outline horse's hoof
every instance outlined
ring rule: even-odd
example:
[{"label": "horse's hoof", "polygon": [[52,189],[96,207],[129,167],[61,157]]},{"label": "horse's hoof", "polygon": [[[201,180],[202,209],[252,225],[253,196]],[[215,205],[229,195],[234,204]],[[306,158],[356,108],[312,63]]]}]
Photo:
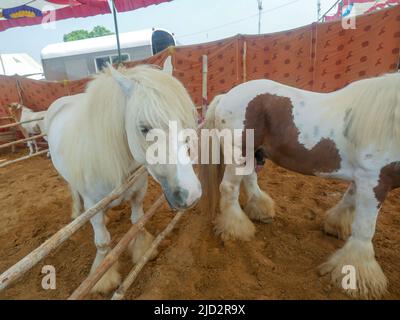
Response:
[{"label": "horse's hoof", "polygon": [[355,298],[368,299],[377,299],[383,296],[387,290],[387,280],[381,268],[375,259],[372,243],[368,242],[364,242],[357,240],[350,240],[344,247],[340,249],[331,256],[328,261],[319,266],[319,274],[324,275],[330,273],[332,282],[339,288],[343,290],[347,294]]},{"label": "horse's hoof", "polygon": [[237,240],[250,241],[254,237],[255,233],[255,226],[244,213],[240,208],[230,207],[229,209],[225,210],[218,215],[215,220],[215,226],[214,228],[217,235],[220,235],[223,241],[232,240]]},{"label": "horse's hoof", "polygon": [[[144,230],[140,232],[136,238],[130,243],[129,248],[131,252],[132,260],[134,264],[138,263],[150,247],[154,239],[154,238],[148,231],[144,229]],[[151,255],[150,260],[153,260],[158,254],[158,250],[155,249]]]},{"label": "horse's hoof", "polygon": [[121,277],[118,271],[118,262],[116,262],[102,277],[91,290],[92,293],[100,293],[105,294],[116,288],[120,285],[121,281]]},{"label": "horse's hoof", "polygon": [[254,221],[259,221],[265,223],[269,223],[273,222],[273,219],[275,215],[274,202],[266,193],[262,192],[260,197],[254,197],[250,198],[245,207],[244,210],[250,219]]},{"label": "horse's hoof", "polygon": [[351,226],[353,221],[354,213],[354,209],[347,208],[341,210],[338,208],[334,207],[327,211],[326,218],[324,225],[324,231],[328,234],[336,237],[340,239],[345,240],[350,237],[352,231]]}]

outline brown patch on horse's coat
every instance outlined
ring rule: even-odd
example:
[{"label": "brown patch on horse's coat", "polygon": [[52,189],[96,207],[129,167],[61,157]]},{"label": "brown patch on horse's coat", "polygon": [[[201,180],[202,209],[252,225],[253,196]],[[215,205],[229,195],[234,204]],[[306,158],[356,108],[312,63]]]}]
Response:
[{"label": "brown patch on horse's coat", "polygon": [[[258,152],[258,157],[261,149],[264,157],[268,158],[277,164],[288,169],[305,174],[312,175],[316,173],[329,173],[340,169],[341,159],[340,155],[335,143],[331,139],[323,138],[311,149],[307,149],[304,145],[299,142],[299,131],[294,122],[293,115],[293,106],[290,98],[269,94],[260,94],[249,103],[246,109],[244,125],[244,130],[249,129],[254,129],[254,150]],[[245,156],[246,147],[246,143],[245,131],[242,136],[243,140],[243,147],[242,152]]]},{"label": "brown patch on horse's coat", "polygon": [[380,171],[379,180],[377,185],[374,189],[375,196],[379,203],[378,208],[383,202],[388,192],[395,188],[400,187],[400,162],[393,162],[383,167]]}]

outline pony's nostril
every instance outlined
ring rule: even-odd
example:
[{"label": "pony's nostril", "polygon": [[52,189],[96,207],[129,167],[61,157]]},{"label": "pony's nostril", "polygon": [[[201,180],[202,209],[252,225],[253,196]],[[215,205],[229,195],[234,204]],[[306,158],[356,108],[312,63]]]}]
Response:
[{"label": "pony's nostril", "polygon": [[184,189],[180,188],[179,188],[173,192],[173,197],[176,203],[180,206],[184,206],[188,197],[188,191]]},{"label": "pony's nostril", "polygon": [[265,160],[266,156],[264,150],[261,149],[257,149],[254,155],[257,163],[257,165],[263,165],[265,164]]}]

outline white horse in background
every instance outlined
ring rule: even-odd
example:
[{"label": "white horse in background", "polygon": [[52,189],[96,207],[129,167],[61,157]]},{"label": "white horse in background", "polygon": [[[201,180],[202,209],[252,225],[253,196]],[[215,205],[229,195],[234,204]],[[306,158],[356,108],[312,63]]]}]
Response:
[{"label": "white horse in background", "polygon": [[[378,298],[386,292],[387,280],[375,257],[372,241],[379,211],[389,191],[400,186],[400,72],[379,77],[357,81],[340,90],[330,93],[317,93],[298,89],[268,80],[255,80],[236,86],[227,93],[214,99],[207,112],[205,127],[210,129],[229,130],[239,129],[242,140],[234,146],[241,149],[244,157],[246,148],[244,130],[254,129],[254,157],[259,167],[267,158],[283,167],[303,174],[342,179],[350,182],[350,186],[339,203],[328,211],[324,228],[326,232],[348,241],[320,267],[320,274],[331,274],[332,281],[349,294],[361,297]],[[244,176],[237,175],[236,170],[243,165],[235,164],[202,166],[204,182],[203,192],[212,212],[218,199],[220,212],[215,220],[216,231],[225,239],[251,240],[256,229],[250,219],[269,223],[275,214],[273,200],[258,187],[256,171]],[[346,265],[355,269],[356,287],[342,288],[343,270]],[[248,200],[243,211],[239,203],[240,186],[243,181]],[[218,184],[220,192],[220,200],[214,196],[218,194]],[[220,185],[217,180],[218,175],[223,179]]]},{"label": "white horse in background", "polygon": [[[9,107],[13,115],[15,116],[20,113],[19,121],[24,122],[22,121],[27,121],[41,118],[45,118],[46,111],[42,111],[36,112],[33,111],[27,107],[17,103],[15,104],[11,104]],[[40,120],[26,123],[22,123],[20,126],[25,130],[28,136],[32,136],[40,134],[45,132],[44,123],[44,119]],[[29,155],[31,155],[35,152],[38,152],[39,150],[36,140],[31,140],[26,142],[29,149]],[[48,138],[44,137],[45,141]]]},{"label": "white horse in background", "polygon": [[[161,186],[170,206],[177,209],[186,209],[194,205],[201,196],[201,185],[193,169],[189,154],[181,155],[186,159],[176,164],[149,164],[146,160],[146,151],[150,144],[145,137],[154,129],[162,129],[169,139],[168,128],[170,119],[176,121],[179,129],[196,129],[197,114],[193,102],[182,84],[170,74],[148,66],[140,66],[130,69],[117,71],[110,66],[108,70],[98,75],[89,84],[85,93],[61,98],[55,101],[48,110],[46,121],[48,140],[54,166],[69,184],[73,200],[73,216],[80,214],[83,210],[91,207],[117,187],[140,165],[144,165],[152,176]],[[112,202],[111,207],[117,205],[122,201],[129,200],[131,204],[131,222],[135,224],[143,214],[143,200],[147,190],[148,175],[146,172],[137,183],[128,190],[116,201]],[[97,252],[91,271],[93,272],[110,250],[110,235],[105,225],[104,212],[100,212],[91,219]],[[106,292],[115,287],[121,282],[116,263],[94,287],[93,291]],[[131,245],[133,262],[136,263],[152,242],[153,236],[144,229]],[[174,144],[168,145],[168,151],[174,153],[189,147],[187,141],[178,141]]]}]

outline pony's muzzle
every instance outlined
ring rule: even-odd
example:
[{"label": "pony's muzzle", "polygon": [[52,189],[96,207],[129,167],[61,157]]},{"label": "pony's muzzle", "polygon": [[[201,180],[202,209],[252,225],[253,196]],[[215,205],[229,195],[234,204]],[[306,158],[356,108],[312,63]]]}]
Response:
[{"label": "pony's muzzle", "polygon": [[163,188],[166,199],[171,208],[179,210],[186,210],[192,208],[197,203],[200,198],[201,194],[200,195],[200,196],[194,198],[190,196],[189,191],[181,187],[177,187],[176,189],[170,190]]},{"label": "pony's muzzle", "polygon": [[178,188],[173,192],[173,196],[174,202],[178,207],[183,207],[186,205],[186,201],[188,197],[188,191],[184,189],[180,188]]}]

